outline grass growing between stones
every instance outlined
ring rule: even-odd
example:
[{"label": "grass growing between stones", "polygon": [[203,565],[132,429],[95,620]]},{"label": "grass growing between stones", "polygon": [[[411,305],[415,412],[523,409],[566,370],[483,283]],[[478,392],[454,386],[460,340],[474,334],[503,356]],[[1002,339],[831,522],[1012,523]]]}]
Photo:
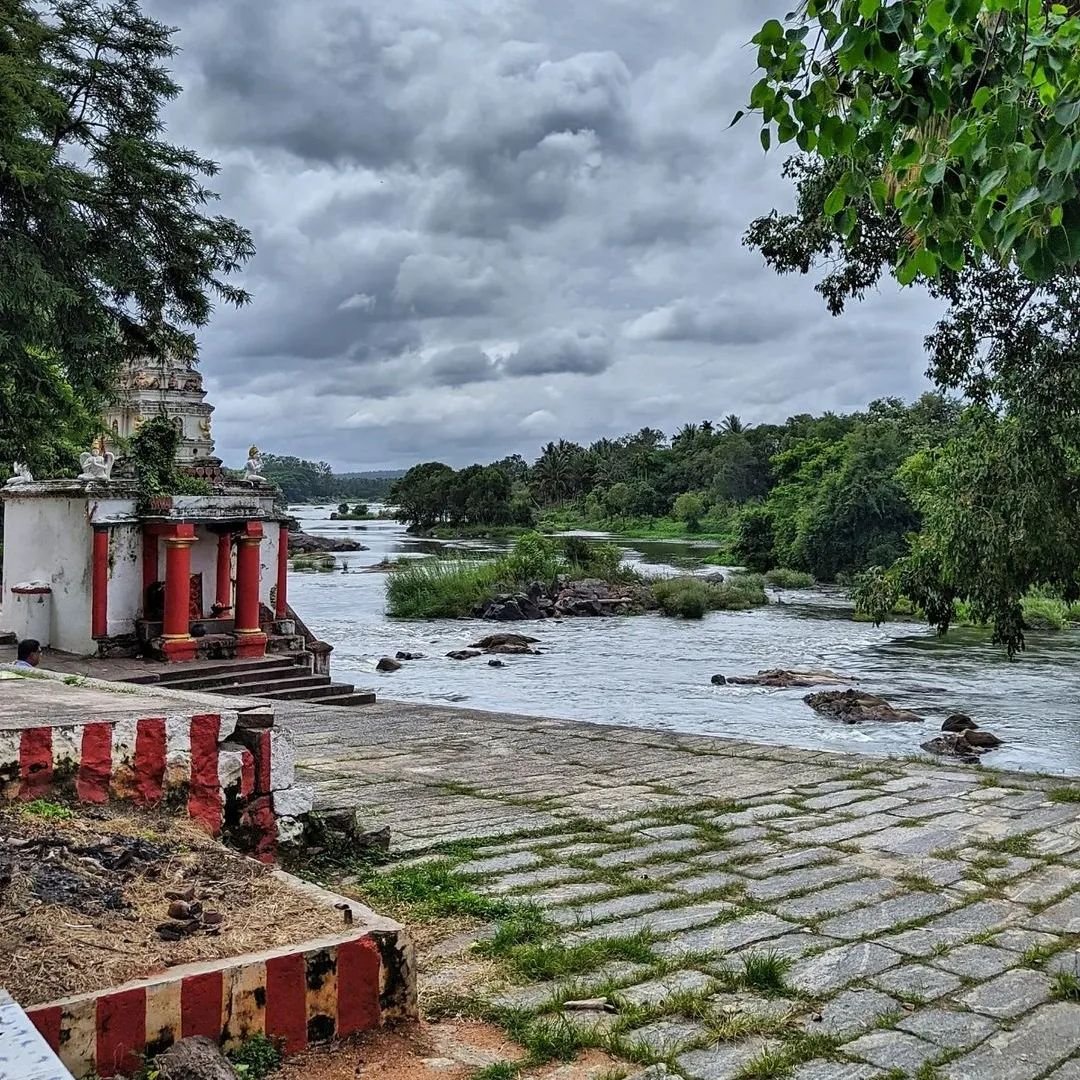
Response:
[{"label": "grass growing between stones", "polygon": [[520,1066],[511,1062],[503,1061],[489,1065],[473,1075],[471,1080],[515,1080],[520,1074]]},{"label": "grass growing between stones", "polygon": [[1069,786],[1052,788],[1047,794],[1050,801],[1057,803],[1080,803],[1080,787]]},{"label": "grass growing between stones", "polygon": [[481,895],[466,879],[455,873],[450,861],[438,860],[395,869],[385,874],[370,876],[356,886],[365,899],[388,906],[417,920],[443,917],[464,916],[486,920],[528,919],[527,907],[518,902]]},{"label": "grass growing between stones", "polygon": [[772,952],[765,953],[749,953],[742,958],[742,971],[737,973],[739,983],[745,987],[770,992],[781,992],[786,989],[785,977],[792,964],[791,959]]},{"label": "grass growing between stones", "polygon": [[837,1037],[799,1033],[780,1046],[764,1048],[736,1074],[735,1080],[781,1080],[788,1077],[798,1065],[818,1058],[827,1057],[835,1052],[839,1042]]},{"label": "grass growing between stones", "polygon": [[1053,980],[1053,994],[1058,999],[1076,1002],[1080,1002],[1080,978],[1070,972],[1063,971],[1055,973]]},{"label": "grass growing between stones", "polygon": [[656,964],[657,958],[651,949],[652,937],[647,931],[622,937],[604,938],[569,946],[554,938],[532,939],[512,944],[507,934],[497,946],[495,941],[481,944],[479,952],[489,958],[502,960],[518,976],[529,980],[538,981],[574,977],[591,971],[605,963],[613,961],[625,961],[644,964]]}]

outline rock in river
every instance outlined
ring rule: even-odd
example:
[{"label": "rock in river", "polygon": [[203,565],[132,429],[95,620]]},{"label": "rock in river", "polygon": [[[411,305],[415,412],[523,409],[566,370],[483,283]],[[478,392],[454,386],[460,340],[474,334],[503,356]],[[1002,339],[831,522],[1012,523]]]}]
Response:
[{"label": "rock in river", "polygon": [[368,549],[357,540],[329,538],[313,536],[300,532],[288,532],[288,552],[290,556],[306,554],[363,551]]},{"label": "rock in river", "polygon": [[482,655],[481,651],[474,649],[455,650],[447,654],[448,658],[456,660],[466,660],[478,657]]},{"label": "rock in river", "polygon": [[402,668],[402,663],[397,660],[387,657],[383,657],[378,662],[376,666],[377,671],[386,673],[398,671]]},{"label": "rock in river", "polygon": [[469,649],[490,650],[503,646],[513,646],[525,648],[538,642],[537,638],[521,634],[505,632],[487,635],[479,641],[469,646]]},{"label": "rock in river", "polygon": [[424,654],[404,651],[398,651],[395,658],[399,661],[411,661],[424,659]]},{"label": "rock in river", "polygon": [[725,682],[735,685],[757,685],[775,688],[805,688],[822,685],[834,685],[838,683],[852,682],[852,679],[827,670],[805,671],[781,669],[760,670],[755,676],[728,676]]},{"label": "rock in river", "polygon": [[949,716],[943,723],[941,730],[945,732],[960,732],[977,729],[978,725],[967,715],[957,713]]},{"label": "rock in river", "polygon": [[896,709],[880,697],[860,691],[850,689],[845,691],[827,691],[806,696],[803,700],[816,711],[848,724],[868,722],[921,722],[922,718],[910,711]]}]

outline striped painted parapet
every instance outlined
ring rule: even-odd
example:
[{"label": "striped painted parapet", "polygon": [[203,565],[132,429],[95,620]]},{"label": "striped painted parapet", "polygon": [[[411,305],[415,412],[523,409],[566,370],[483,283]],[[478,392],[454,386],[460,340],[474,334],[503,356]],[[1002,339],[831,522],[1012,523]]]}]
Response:
[{"label": "striped painted parapet", "polygon": [[290,732],[278,728],[248,729],[239,725],[237,713],[224,713],[147,717],[0,731],[0,798],[26,801],[62,793],[87,803],[103,803],[112,799],[129,800],[145,808],[163,803],[186,807],[187,814],[213,836],[225,835],[232,844],[269,863],[275,857],[280,821],[293,822],[311,809],[311,791],[295,782],[295,759]]},{"label": "striped painted parapet", "polygon": [[414,950],[404,928],[358,904],[277,871],[281,879],[323,903],[349,907],[353,924],[347,932],[269,951],[247,954],[222,961],[179,966],[159,975],[95,993],[68,998],[26,1010],[31,1021],[76,1080],[95,1074],[103,1078],[135,1075],[148,1057],[161,1053],[180,1038],[197,1035],[209,1036],[228,1050],[259,1034],[275,1040],[287,1056],[314,1044],[376,1028],[388,1020],[410,1019],[417,1015]]}]

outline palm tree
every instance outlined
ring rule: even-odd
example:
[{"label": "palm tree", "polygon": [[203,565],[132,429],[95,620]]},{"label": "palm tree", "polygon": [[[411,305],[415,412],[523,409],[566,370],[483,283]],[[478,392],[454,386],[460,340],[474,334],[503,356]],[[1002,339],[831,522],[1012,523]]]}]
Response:
[{"label": "palm tree", "polygon": [[721,423],[721,431],[726,434],[733,435],[741,434],[745,431],[745,427],[739,416],[735,414],[730,414],[725,416]]}]

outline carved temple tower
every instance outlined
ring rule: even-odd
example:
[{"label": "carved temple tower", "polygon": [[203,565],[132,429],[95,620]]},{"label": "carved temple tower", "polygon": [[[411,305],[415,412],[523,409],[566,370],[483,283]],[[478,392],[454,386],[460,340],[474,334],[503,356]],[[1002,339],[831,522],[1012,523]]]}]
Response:
[{"label": "carved temple tower", "polygon": [[181,437],[177,459],[180,464],[197,475],[212,480],[220,476],[221,460],[215,457],[211,426],[214,407],[207,402],[202,378],[193,361],[175,358],[165,359],[146,359],[128,364],[120,375],[115,403],[107,409],[104,417],[106,429],[121,439],[130,439],[144,421],[163,414],[171,418]]}]

